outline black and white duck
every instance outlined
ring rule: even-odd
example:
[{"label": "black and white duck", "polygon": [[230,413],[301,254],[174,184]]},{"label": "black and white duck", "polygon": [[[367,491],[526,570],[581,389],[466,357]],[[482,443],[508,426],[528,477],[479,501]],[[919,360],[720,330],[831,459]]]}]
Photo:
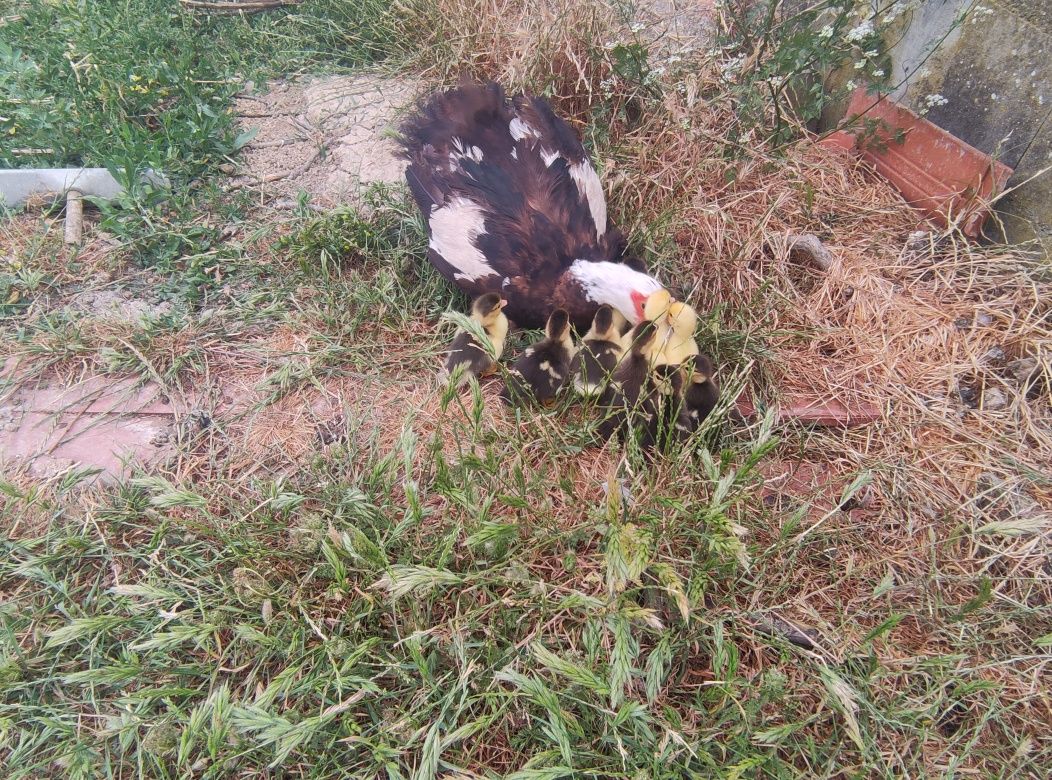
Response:
[{"label": "black and white duck", "polygon": [[542,327],[555,309],[564,309],[579,332],[585,332],[600,305],[611,305],[633,325],[643,320],[646,299],[664,287],[628,249],[623,235],[609,222],[602,184],[578,135],[542,98],[522,95],[509,99],[497,83],[462,86],[432,95],[401,128],[402,152],[409,162],[405,177],[427,225],[430,261],[445,277],[473,297],[495,292],[508,302],[506,314],[518,327]]}]

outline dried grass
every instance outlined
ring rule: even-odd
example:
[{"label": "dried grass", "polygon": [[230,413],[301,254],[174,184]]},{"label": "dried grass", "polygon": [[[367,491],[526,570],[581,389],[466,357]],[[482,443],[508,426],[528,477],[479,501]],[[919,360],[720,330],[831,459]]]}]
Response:
[{"label": "dried grass", "polygon": [[[629,234],[652,251],[667,282],[687,280],[691,300],[702,311],[719,310],[718,331],[762,342],[769,351],[754,373],[756,391],[774,401],[800,395],[838,399],[850,407],[871,402],[884,411],[881,420],[868,428],[810,433],[801,448],[783,447],[782,456],[823,470],[827,492],[865,469],[874,472],[864,514],[833,513],[822,527],[825,538],[838,538],[832,559],[810,550],[784,568],[784,582],[770,584],[809,619],[836,634],[837,615],[851,614],[860,628],[880,621],[871,599],[844,571],[896,572],[896,583],[933,582],[941,602],[962,604],[974,597],[977,578],[998,571],[997,598],[1035,606],[1052,603],[1049,565],[1052,501],[1052,419],[1047,383],[1052,376],[1052,275],[1026,248],[972,245],[951,231],[912,238],[922,220],[888,184],[855,159],[804,139],[776,154],[746,136],[739,146],[728,146],[725,129],[738,120],[716,64],[698,55],[663,86],[662,99],[648,99],[618,76],[602,42],[632,37],[604,5],[552,1],[532,13],[516,2],[439,0],[429,21],[436,46],[443,42],[469,75],[550,94],[558,109],[583,128],[602,106],[609,136],[599,152],[612,212]],[[893,606],[916,618],[902,625],[887,660],[954,651],[951,632],[921,617],[926,599],[904,587],[896,590]],[[1048,718],[1048,702],[1034,699],[1040,663],[984,670],[1024,702],[1018,714],[1035,706]],[[789,258],[789,236],[805,232],[819,235],[835,259],[827,273],[801,267]],[[1021,513],[1035,515],[1031,532],[977,540],[977,528]],[[1041,377],[1030,389],[1012,374],[1011,360],[1034,357]],[[429,74],[447,82],[457,74],[440,58]],[[1005,653],[1027,654],[1025,635],[1003,647]],[[981,501],[982,484],[993,482],[1001,500]],[[784,544],[774,528],[759,546]],[[961,390],[973,388],[979,403],[968,403]],[[979,667],[992,659],[973,645]]]},{"label": "dried grass", "polygon": [[461,78],[494,78],[510,91],[530,90],[548,95],[563,113],[579,119],[613,91],[602,83],[616,78],[613,56],[605,45],[614,41],[611,35],[624,30],[614,9],[602,3],[577,3],[566,0],[438,0],[434,2],[404,1],[401,5],[407,39],[422,42],[412,65],[433,81],[450,84]]},{"label": "dried grass", "polygon": [[[662,99],[646,101],[643,114],[631,121],[622,109],[640,95],[615,70],[606,42],[636,40],[607,5],[553,0],[539,4],[490,0],[441,0],[426,7],[409,4],[409,15],[448,56],[429,55],[430,75],[447,81],[460,74],[500,80],[507,88],[545,92],[570,119],[583,123],[595,106],[614,104],[605,166],[612,209],[635,237],[658,231],[659,267],[670,282],[686,274],[694,301],[702,311],[724,306],[727,327],[763,334],[775,355],[760,368],[759,375],[777,388],[769,396],[814,395],[837,398],[849,406],[870,402],[885,410],[885,417],[873,430],[829,436],[845,449],[831,458],[854,470],[864,463],[914,463],[927,493],[934,492],[942,509],[955,509],[971,498],[978,473],[1012,458],[1040,472],[1052,459],[1048,399],[1027,400],[1024,389],[1003,371],[1006,360],[1035,356],[1048,377],[1052,330],[1049,318],[1052,283],[1023,249],[975,246],[952,234],[934,234],[920,247],[909,243],[921,220],[891,187],[855,160],[805,139],[777,156],[747,137],[737,156],[728,160],[724,129],[736,119],[715,64],[699,53],[664,86]],[[787,237],[804,232],[819,234],[836,259],[827,274],[804,268],[790,261]],[[1009,400],[1004,410],[966,409],[957,395],[962,381],[1000,390]],[[1006,359],[991,362],[988,355],[1002,349]]]}]

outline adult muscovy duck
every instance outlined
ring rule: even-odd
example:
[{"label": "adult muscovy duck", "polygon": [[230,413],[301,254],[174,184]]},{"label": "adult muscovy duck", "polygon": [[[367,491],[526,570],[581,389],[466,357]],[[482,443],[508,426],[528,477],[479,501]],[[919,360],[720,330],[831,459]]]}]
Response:
[{"label": "adult muscovy duck", "polygon": [[586,330],[599,305],[610,304],[634,324],[643,319],[643,305],[648,295],[662,287],[638,259],[626,254],[626,240],[608,221],[606,201],[599,179],[578,136],[541,98],[519,95],[509,101],[500,85],[494,83],[467,85],[432,95],[401,128],[401,141],[408,164],[407,183],[427,223],[430,261],[445,277],[473,296],[495,291],[508,301],[506,315],[519,326],[541,327],[554,309],[564,308],[580,332]]}]

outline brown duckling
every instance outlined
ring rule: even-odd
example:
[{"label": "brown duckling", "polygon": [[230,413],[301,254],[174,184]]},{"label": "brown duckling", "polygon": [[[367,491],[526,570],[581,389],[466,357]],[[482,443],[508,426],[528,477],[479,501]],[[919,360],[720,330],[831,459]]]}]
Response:
[{"label": "brown duckling", "polygon": [[657,393],[651,377],[651,363],[656,346],[657,326],[649,320],[644,320],[629,332],[631,347],[615,370],[600,398],[599,408],[605,415],[598,428],[599,435],[607,439],[620,429],[638,427],[639,422],[646,424],[657,413]]},{"label": "brown duckling", "polygon": [[465,367],[458,385],[466,382],[471,375],[478,377],[491,374],[496,370],[497,360],[502,354],[509,327],[508,321],[502,310],[508,304],[499,294],[489,293],[478,297],[472,302],[470,317],[481,326],[492,346],[493,352],[492,356],[476,339],[470,332],[462,330],[455,337],[444,365],[438,376],[440,382],[447,382],[459,366]]},{"label": "brown duckling", "polygon": [[518,358],[510,369],[505,389],[502,395],[507,402],[531,396],[546,406],[553,404],[558,393],[568,378],[575,351],[571,333],[568,311],[560,308],[553,311],[547,320],[545,337],[530,347]]},{"label": "brown duckling", "polygon": [[570,374],[573,378],[573,387],[578,394],[587,397],[595,397],[600,395],[624,354],[624,348],[618,320],[624,320],[610,305],[603,305],[597,310],[590,329],[583,339],[582,344],[571,365]]},{"label": "brown duckling", "polygon": [[719,398],[719,387],[713,376],[711,361],[705,355],[697,354],[678,369],[675,380],[678,409],[675,426],[677,438],[684,440],[694,433],[717,405]]}]

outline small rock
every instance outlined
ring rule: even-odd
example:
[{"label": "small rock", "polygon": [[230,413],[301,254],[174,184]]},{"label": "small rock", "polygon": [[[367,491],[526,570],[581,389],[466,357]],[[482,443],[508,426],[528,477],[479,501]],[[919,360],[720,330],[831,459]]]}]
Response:
[{"label": "small rock", "polygon": [[829,271],[833,265],[834,261],[832,254],[825,246],[818,237],[812,234],[802,234],[789,237],[789,258],[796,262],[808,263],[823,271]]},{"label": "small rock", "polygon": [[1005,409],[1008,405],[1008,399],[1004,392],[996,388],[988,388],[983,392],[982,403],[982,409],[989,411],[999,411]]},{"label": "small rock", "polygon": [[1027,357],[1014,360],[1007,364],[1006,369],[1009,375],[1019,384],[1025,386],[1035,380],[1038,372],[1038,364],[1036,359],[1031,357]]},{"label": "small rock", "polygon": [[955,327],[961,330],[968,329],[972,324],[972,320],[966,317],[960,317],[954,320]]},{"label": "small rock", "polygon": [[984,327],[989,327],[993,322],[993,318],[990,314],[986,313],[981,313],[976,316],[975,322],[977,326]]},{"label": "small rock", "polygon": [[982,357],[984,362],[992,364],[1001,364],[1006,358],[1006,354],[1003,348],[999,346],[994,346]]},{"label": "small rock", "polygon": [[926,249],[930,246],[932,233],[929,231],[914,231],[909,234],[907,238],[907,248],[913,251],[921,251]]},{"label": "small rock", "polygon": [[218,166],[220,172],[227,175],[233,175],[236,171],[236,166],[231,163],[223,163]]}]

